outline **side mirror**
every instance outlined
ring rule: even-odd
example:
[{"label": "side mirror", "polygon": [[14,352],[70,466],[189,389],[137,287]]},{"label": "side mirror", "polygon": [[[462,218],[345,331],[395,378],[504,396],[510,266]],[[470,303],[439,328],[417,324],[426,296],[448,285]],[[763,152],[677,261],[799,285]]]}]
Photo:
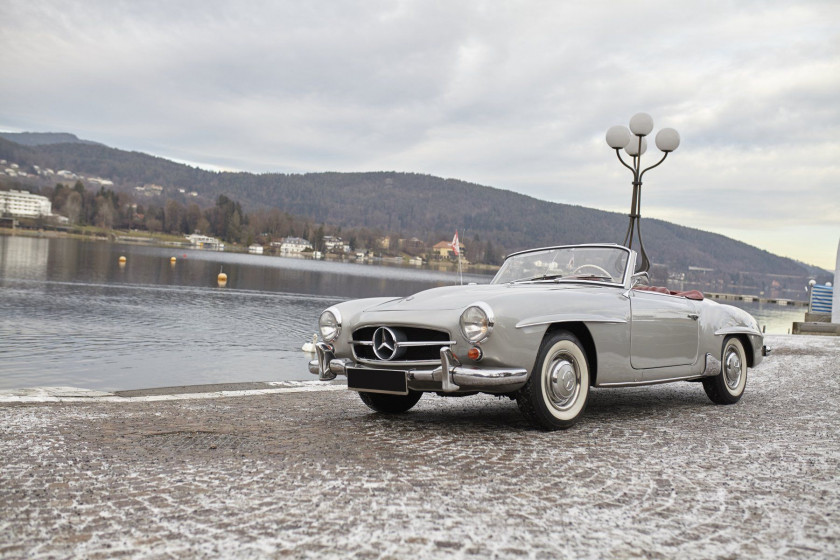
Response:
[{"label": "side mirror", "polygon": [[629,299],[632,291],[634,287],[641,284],[649,285],[650,280],[649,275],[646,271],[636,273],[631,276],[631,284],[630,288],[621,294],[624,298]]}]

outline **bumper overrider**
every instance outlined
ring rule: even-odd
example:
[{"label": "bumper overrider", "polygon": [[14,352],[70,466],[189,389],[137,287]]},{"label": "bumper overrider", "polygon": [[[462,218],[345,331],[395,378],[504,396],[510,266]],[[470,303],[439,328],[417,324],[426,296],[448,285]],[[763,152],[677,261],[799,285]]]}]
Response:
[{"label": "bumper overrider", "polygon": [[[427,382],[440,383],[440,390],[444,392],[454,392],[461,389],[472,390],[490,389],[524,384],[528,377],[528,371],[522,368],[479,368],[463,366],[453,354],[449,346],[440,349],[440,366],[430,369],[405,369],[404,373],[407,387],[414,382]],[[331,381],[339,375],[347,375],[349,370],[362,370],[372,373],[379,371],[393,372],[393,370],[381,370],[366,365],[356,364],[353,360],[335,357],[333,347],[326,343],[320,341],[316,346],[317,359],[309,362],[309,372],[318,375],[320,381]]]}]

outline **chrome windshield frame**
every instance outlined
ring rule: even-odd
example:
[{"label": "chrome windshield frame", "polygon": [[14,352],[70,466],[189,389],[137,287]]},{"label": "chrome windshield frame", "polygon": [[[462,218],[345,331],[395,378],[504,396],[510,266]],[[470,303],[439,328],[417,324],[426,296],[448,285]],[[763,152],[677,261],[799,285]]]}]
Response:
[{"label": "chrome windshield frame", "polygon": [[[633,269],[635,265],[635,251],[621,245],[615,244],[598,244],[589,244],[567,245],[551,246],[529,249],[512,253],[506,256],[505,260],[499,270],[490,283],[495,284],[522,283],[553,282],[580,282],[590,284],[596,284],[612,286],[628,286]],[[583,278],[559,278],[555,279],[549,278],[543,279],[535,278],[497,282],[497,278],[504,268],[509,259],[526,254],[559,250],[572,249],[605,249],[617,250],[627,253],[627,259],[621,281],[588,280]]]}]

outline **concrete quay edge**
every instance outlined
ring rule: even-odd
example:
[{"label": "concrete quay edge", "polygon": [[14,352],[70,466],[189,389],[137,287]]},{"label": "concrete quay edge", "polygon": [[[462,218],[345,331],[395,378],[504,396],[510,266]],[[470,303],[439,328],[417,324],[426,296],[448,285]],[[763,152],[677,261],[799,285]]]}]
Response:
[{"label": "concrete quay edge", "polygon": [[331,391],[346,389],[346,385],[337,383],[329,384],[314,382],[262,382],[231,384],[223,384],[224,389],[216,385],[207,385],[185,386],[108,392],[72,387],[39,387],[19,389],[0,390],[0,404],[76,403],[95,402],[127,403],[211,399],[231,397],[242,397],[277,394]]}]

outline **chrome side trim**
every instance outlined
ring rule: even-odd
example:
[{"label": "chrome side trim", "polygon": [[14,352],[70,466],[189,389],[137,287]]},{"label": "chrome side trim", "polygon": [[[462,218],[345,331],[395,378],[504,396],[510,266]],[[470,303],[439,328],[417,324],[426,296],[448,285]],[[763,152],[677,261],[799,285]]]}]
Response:
[{"label": "chrome side trim", "polygon": [[531,318],[523,320],[515,325],[515,329],[565,322],[572,322],[570,321],[589,323],[625,324],[629,321],[625,319],[610,318],[596,315],[576,314],[574,315],[551,315]]},{"label": "chrome side trim", "polygon": [[686,381],[699,379],[703,376],[697,374],[693,374],[688,376],[678,377],[663,379],[640,381],[625,382],[605,383],[598,383],[597,387],[609,387],[613,388],[626,387],[631,387],[660,384],[678,381]]},{"label": "chrome side trim", "polygon": [[752,335],[763,336],[760,331],[743,326],[737,326],[733,327],[728,327],[720,329],[714,332],[715,336],[719,336],[733,334],[745,334]]}]

